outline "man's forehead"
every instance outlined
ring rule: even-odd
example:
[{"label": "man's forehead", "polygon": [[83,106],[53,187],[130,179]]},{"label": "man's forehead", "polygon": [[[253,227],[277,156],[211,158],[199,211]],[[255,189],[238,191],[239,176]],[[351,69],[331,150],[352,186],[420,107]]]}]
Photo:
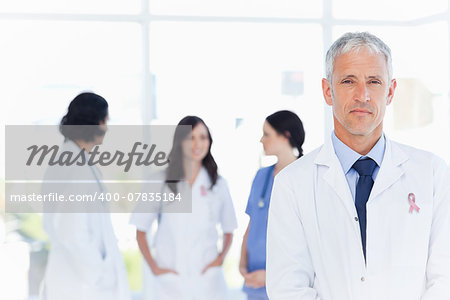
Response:
[{"label": "man's forehead", "polygon": [[383,54],[365,50],[361,50],[357,51],[351,51],[338,55],[334,61],[333,74],[334,76],[338,72],[340,76],[344,75],[341,73],[348,73],[347,76],[354,75],[357,73],[364,71],[366,76],[382,76],[388,74],[388,68],[386,60]]},{"label": "man's forehead", "polygon": [[[364,77],[367,79],[380,79],[384,77],[385,76],[381,73],[374,73],[370,75],[366,74],[364,74]],[[340,78],[347,78],[351,79],[352,78],[357,79],[358,77],[358,75],[349,73],[343,73],[339,74],[335,74]]]},{"label": "man's forehead", "polygon": [[348,54],[357,54],[355,55],[361,54],[365,54],[376,55],[380,54],[383,55],[383,53],[378,49],[369,45],[361,44],[359,45],[348,45],[343,47],[336,53],[336,57],[341,55]]},{"label": "man's forehead", "polygon": [[365,59],[370,58],[378,60],[386,61],[384,54],[380,52],[377,52],[370,48],[368,47],[362,46],[358,48],[354,48],[344,52],[340,53],[337,54],[335,58],[335,62],[343,58],[346,59]]}]

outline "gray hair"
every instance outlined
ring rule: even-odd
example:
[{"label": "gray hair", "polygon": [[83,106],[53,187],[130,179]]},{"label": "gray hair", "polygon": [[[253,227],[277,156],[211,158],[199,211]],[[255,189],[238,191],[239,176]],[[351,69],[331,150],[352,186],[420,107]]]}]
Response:
[{"label": "gray hair", "polygon": [[337,40],[332,45],[327,52],[326,57],[326,79],[331,83],[335,60],[337,56],[353,51],[358,51],[364,47],[374,54],[383,54],[385,58],[388,69],[389,82],[393,77],[393,73],[391,51],[389,47],[380,39],[374,35],[367,32],[348,32],[343,35]]}]

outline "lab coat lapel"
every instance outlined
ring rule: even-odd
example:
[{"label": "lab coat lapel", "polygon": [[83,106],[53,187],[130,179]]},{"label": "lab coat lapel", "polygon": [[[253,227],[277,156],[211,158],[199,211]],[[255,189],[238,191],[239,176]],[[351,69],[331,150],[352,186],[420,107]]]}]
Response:
[{"label": "lab coat lapel", "polygon": [[372,190],[369,198],[368,202],[375,198],[395,183],[405,172],[402,166],[403,163],[409,159],[405,152],[400,149],[397,145],[392,143],[389,139],[386,138],[386,145],[385,154]]},{"label": "lab coat lapel", "polygon": [[319,166],[324,166],[328,167],[323,176],[323,180],[329,184],[329,185],[334,191],[346,209],[350,216],[354,216],[356,212],[355,207],[349,186],[344,173],[341,165],[335,153],[333,145],[330,137],[323,146],[319,152],[315,160],[315,164]]}]

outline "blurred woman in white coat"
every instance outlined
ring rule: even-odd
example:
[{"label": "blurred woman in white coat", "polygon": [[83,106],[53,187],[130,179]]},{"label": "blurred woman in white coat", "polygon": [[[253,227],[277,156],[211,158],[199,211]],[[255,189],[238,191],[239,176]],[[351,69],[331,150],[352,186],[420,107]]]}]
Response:
[{"label": "blurred woman in white coat", "polygon": [[[98,206],[90,211],[87,206],[69,207],[64,204],[50,203],[46,208],[53,213],[44,213],[43,220],[43,226],[50,239],[51,245],[45,277],[44,300],[130,300],[125,265],[117,244],[110,218],[110,214]],[[93,146],[101,144],[106,130],[106,123],[108,119],[108,104],[105,99],[98,95],[91,93],[81,93],[69,105],[68,112],[61,121],[60,131],[65,136],[65,141],[59,153],[68,152],[76,154],[82,153],[87,158]],[[104,192],[99,169],[86,163],[82,165],[75,164],[56,168],[49,168],[46,174],[43,186],[43,193],[57,192],[61,194],[91,194]],[[53,184],[47,182],[57,179],[65,179],[67,183]],[[84,183],[76,183],[81,178]],[[93,125],[88,127],[78,125]]]},{"label": "blurred woman in white coat", "polygon": [[[183,189],[183,185],[189,184],[192,189],[192,213],[144,213],[136,212],[132,214],[130,223],[137,227],[137,239],[139,247],[154,276],[153,299],[164,300],[223,300],[227,299],[227,288],[221,266],[232,243],[233,232],[237,226],[234,208],[226,182],[217,172],[217,166],[211,153],[212,139],[208,128],[200,118],[193,116],[187,116],[180,121],[178,125],[192,125],[192,135],[179,138],[181,131],[178,127],[175,133],[174,144],[169,157],[171,163],[166,171],[166,190],[179,191]],[[145,232],[150,230],[152,223],[158,219],[158,229],[153,246],[150,250]],[[219,223],[223,233],[223,245],[221,251],[218,250],[217,243],[219,239],[217,227]],[[189,181],[168,182],[172,178],[183,178]],[[180,160],[180,164],[172,163],[176,160]]]}]

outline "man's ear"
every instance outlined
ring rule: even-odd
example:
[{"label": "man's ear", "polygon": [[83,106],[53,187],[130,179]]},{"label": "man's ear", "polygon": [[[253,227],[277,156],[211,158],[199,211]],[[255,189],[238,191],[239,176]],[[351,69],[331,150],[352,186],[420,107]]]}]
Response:
[{"label": "man's ear", "polygon": [[332,101],[331,86],[327,79],[323,78],[322,81],[322,89],[324,98],[326,103],[330,106],[332,106],[333,102]]},{"label": "man's ear", "polygon": [[392,79],[391,83],[390,84],[388,92],[387,101],[386,105],[388,105],[392,102],[396,87],[397,87],[397,84],[396,79]]}]

